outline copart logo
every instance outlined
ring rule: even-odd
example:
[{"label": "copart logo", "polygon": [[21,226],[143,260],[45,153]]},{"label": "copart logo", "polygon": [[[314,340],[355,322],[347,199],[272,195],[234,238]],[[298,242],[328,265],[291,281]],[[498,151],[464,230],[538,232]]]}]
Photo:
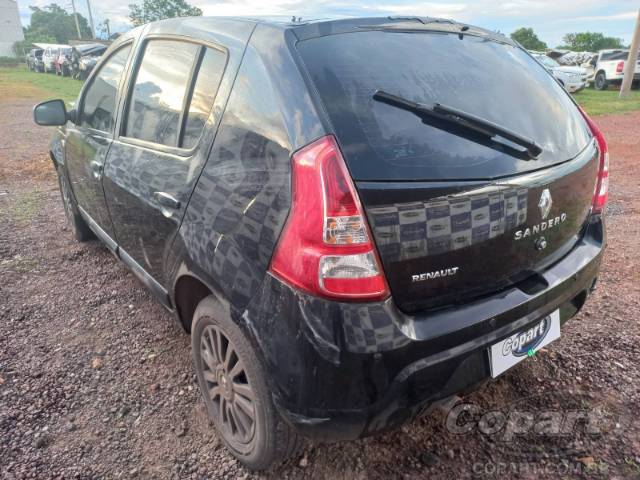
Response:
[{"label": "copart logo", "polygon": [[[445,427],[451,433],[458,435],[473,435],[479,433],[497,442],[504,442],[502,446],[513,448],[514,453],[523,454],[522,446],[512,440],[518,437],[525,438],[535,442],[536,438],[545,437],[549,443],[555,437],[561,444],[570,439],[601,441],[605,444],[610,444],[612,437],[619,437],[634,426],[634,419],[627,405],[608,397],[601,398],[593,392],[565,391],[553,391],[520,398],[514,402],[500,407],[487,408],[473,402],[463,401],[455,404],[446,414]],[[557,453],[562,455],[562,448]]]},{"label": "copart logo", "polygon": [[528,330],[518,335],[514,338],[508,338],[503,345],[502,352],[503,356],[508,356],[512,354],[515,356],[522,356],[527,355],[530,350],[534,350],[546,336],[549,331],[551,324],[550,317],[545,317],[540,323]]}]

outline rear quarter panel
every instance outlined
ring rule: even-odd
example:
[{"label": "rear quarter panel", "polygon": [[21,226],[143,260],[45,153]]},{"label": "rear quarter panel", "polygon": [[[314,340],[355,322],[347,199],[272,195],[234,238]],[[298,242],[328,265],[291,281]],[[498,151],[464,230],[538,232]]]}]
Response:
[{"label": "rear quarter panel", "polygon": [[[288,47],[286,31],[258,25],[246,50],[210,154],[193,193],[172,251],[170,271],[175,284],[185,275],[195,277],[208,286],[235,322],[246,324],[246,307],[258,293],[266,277],[271,256],[287,218],[290,204],[290,157],[293,152],[324,134],[309,95]],[[188,325],[192,319],[181,319]]]}]

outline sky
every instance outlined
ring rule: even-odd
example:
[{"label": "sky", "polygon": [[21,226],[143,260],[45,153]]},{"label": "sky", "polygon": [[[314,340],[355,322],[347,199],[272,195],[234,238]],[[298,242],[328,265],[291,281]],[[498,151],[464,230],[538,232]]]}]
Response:
[{"label": "sky", "polygon": [[[428,1],[394,0],[366,1],[340,0],[186,0],[191,4],[201,8],[205,15],[234,16],[276,15],[299,16],[303,18],[319,18],[329,16],[361,16],[414,15],[450,18],[508,34],[520,27],[530,27],[551,47],[559,46],[565,33],[584,31],[602,32],[607,36],[620,37],[629,45],[640,1],[636,0],[435,0]],[[91,4],[96,25],[108,17],[114,32],[128,29],[128,5],[136,0],[93,0]],[[43,6],[54,2],[71,11],[71,0],[17,0],[23,25],[28,25],[30,16],[29,5]],[[87,16],[86,0],[76,0],[76,6],[80,14]]]}]

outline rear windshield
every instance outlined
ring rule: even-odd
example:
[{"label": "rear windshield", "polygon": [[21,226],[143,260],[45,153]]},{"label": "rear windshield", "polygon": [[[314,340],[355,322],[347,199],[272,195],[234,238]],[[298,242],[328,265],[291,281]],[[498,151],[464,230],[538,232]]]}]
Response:
[{"label": "rear windshield", "polygon": [[[332,123],[352,175],[357,180],[448,180],[496,178],[541,168],[571,159],[581,152],[590,140],[589,131],[578,110],[564,90],[540,64],[519,48],[475,36],[428,32],[364,31],[313,38],[299,42],[297,46]],[[543,150],[537,160],[525,161],[493,148],[424,123],[412,113],[373,100],[373,95],[378,89],[409,100],[427,104],[440,103],[486,119],[535,141]]]},{"label": "rear windshield", "polygon": [[[601,57],[601,61],[625,60],[627,60],[629,56],[629,51],[615,51],[617,52],[612,52],[602,53]],[[640,53],[638,56],[638,60],[640,60]]]}]

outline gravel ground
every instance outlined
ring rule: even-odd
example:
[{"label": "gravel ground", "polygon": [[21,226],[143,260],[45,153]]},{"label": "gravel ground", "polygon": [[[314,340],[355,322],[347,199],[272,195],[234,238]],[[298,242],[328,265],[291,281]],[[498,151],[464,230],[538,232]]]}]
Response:
[{"label": "gravel ground", "polygon": [[[73,241],[65,222],[53,171],[46,154],[48,132],[31,124],[30,103],[22,101],[0,103],[0,419],[0,478],[253,478],[224,449],[207,419],[192,370],[189,339],[121,263],[98,243],[79,244]],[[467,396],[451,411],[447,406],[415,420],[396,432],[355,442],[330,445],[308,444],[302,456],[260,478],[458,478],[479,477],[557,478],[561,477],[640,478],[639,380],[640,248],[640,135],[640,113],[598,118],[611,146],[611,192],[608,220],[609,245],[597,291],[580,315],[567,324],[561,339],[499,378]],[[467,410],[454,423],[462,404]]]}]

